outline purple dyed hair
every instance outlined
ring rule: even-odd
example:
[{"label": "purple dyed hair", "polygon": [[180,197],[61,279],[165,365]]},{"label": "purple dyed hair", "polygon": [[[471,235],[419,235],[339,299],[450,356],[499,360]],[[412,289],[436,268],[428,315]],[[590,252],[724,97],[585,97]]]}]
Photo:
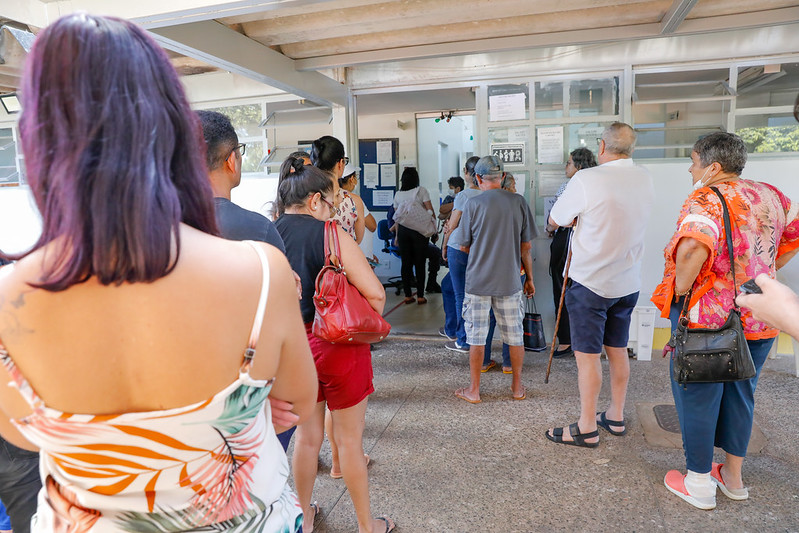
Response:
[{"label": "purple dyed hair", "polygon": [[95,276],[102,285],[154,281],[170,273],[179,258],[171,252],[174,239],[180,252],[179,223],[185,223],[207,233],[217,234],[212,194],[205,164],[202,131],[188,103],[176,73],[163,50],[141,28],[124,20],[78,13],[62,17],[39,34],[30,53],[21,85],[20,135],[30,186],[43,220],[43,232],[31,250],[13,258],[21,258],[50,243],[55,245],[37,286],[51,291],[61,291]]}]

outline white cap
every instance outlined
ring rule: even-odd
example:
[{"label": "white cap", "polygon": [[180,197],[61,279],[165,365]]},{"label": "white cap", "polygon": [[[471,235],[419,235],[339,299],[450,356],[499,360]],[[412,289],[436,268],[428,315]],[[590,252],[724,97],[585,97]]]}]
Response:
[{"label": "white cap", "polygon": [[358,173],[360,169],[359,167],[351,163],[347,163],[344,168],[342,175],[342,177],[347,177],[354,173]]}]

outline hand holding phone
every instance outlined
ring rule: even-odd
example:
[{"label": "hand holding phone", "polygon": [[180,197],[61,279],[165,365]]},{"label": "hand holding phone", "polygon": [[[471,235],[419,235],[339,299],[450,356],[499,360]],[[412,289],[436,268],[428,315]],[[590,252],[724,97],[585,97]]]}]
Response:
[{"label": "hand holding phone", "polygon": [[740,290],[741,294],[762,294],[762,290],[757,284],[754,279],[750,279],[741,285]]}]

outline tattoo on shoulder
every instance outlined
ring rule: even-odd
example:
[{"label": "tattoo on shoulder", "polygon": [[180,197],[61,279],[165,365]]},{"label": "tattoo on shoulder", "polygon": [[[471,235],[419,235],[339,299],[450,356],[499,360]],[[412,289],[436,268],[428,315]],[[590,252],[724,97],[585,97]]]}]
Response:
[{"label": "tattoo on shoulder", "polygon": [[25,326],[20,320],[14,310],[21,308],[24,304],[24,293],[20,293],[18,297],[11,300],[5,296],[0,296],[0,339],[7,339],[33,333],[34,330]]}]

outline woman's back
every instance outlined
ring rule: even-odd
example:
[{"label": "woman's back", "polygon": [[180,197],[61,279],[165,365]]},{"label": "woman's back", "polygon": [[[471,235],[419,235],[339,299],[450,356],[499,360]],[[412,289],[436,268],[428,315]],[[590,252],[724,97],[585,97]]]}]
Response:
[{"label": "woman's back", "polygon": [[[10,417],[21,419],[21,432],[41,449],[47,497],[40,496],[40,527],[47,531],[54,516],[75,518],[98,531],[125,529],[141,530],[158,521],[170,532],[229,520],[225,527],[264,522],[269,530],[293,527],[299,512],[287,487],[288,465],[272,428],[270,411],[264,406],[283,354],[292,334],[303,335],[295,314],[285,312],[296,300],[285,258],[267,247],[268,265],[264,279],[258,252],[248,244],[225,241],[182,226],[180,258],[173,272],[155,282],[102,286],[93,279],[56,293],[26,287],[23,281],[37,278],[41,254],[36,252],[0,277],[0,341],[7,351],[6,370],[20,386],[22,394],[10,389],[1,395]],[[250,340],[257,340],[256,355],[250,368],[242,367]],[[266,320],[256,316],[259,300],[264,299]],[[282,388],[297,384],[288,376]],[[261,299],[262,279],[267,283]]]}]

